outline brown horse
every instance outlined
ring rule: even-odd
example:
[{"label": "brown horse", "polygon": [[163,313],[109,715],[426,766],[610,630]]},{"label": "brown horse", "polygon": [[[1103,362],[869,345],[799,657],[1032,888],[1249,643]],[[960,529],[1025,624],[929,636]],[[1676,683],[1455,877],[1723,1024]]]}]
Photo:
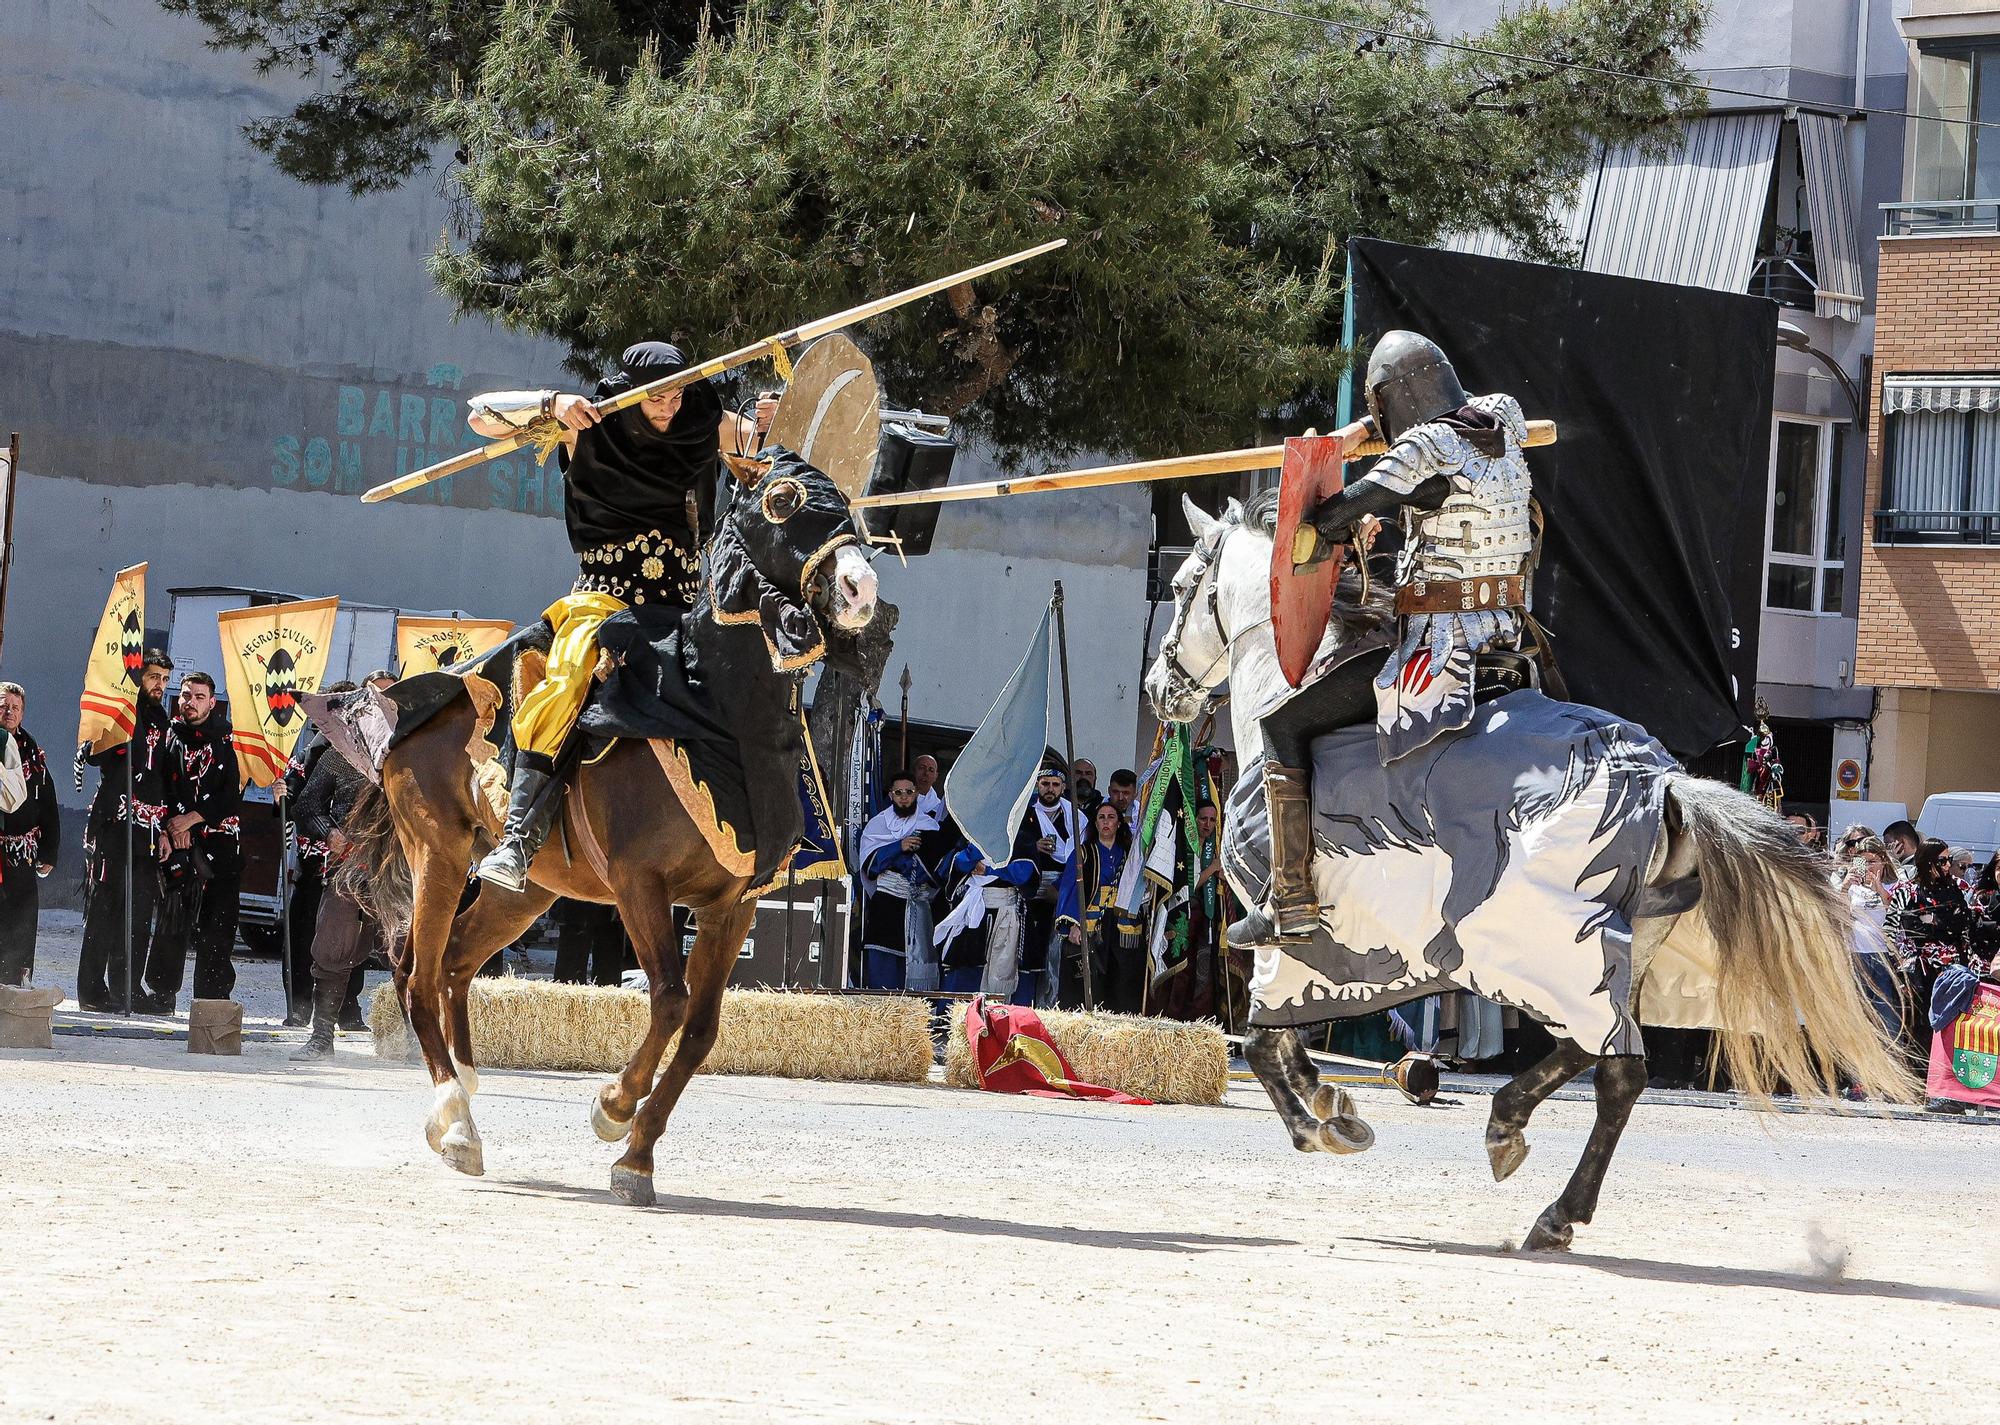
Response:
[{"label": "brown horse", "polygon": [[[756,911],[748,859],[716,846],[690,813],[665,768],[673,758],[641,740],[622,740],[576,773],[555,831],[533,864],[529,888],[513,894],[486,883],[461,913],[468,868],[499,833],[498,817],[474,785],[467,751],[486,738],[494,712],[491,684],[472,688],[395,745],[382,762],[380,786],[358,804],[347,829],[356,847],[345,880],[389,927],[407,929],[394,974],[397,991],[436,1088],[427,1141],[455,1170],[482,1174],[484,1149],[470,1109],[477,1082],[466,995],[475,972],[561,896],[617,905],[651,989],[649,1029],[619,1076],[600,1089],[590,1115],[594,1130],[607,1142],[631,1139],[612,1172],[612,1192],[635,1205],[652,1205],[654,1146],[680,1095],[716,1040],[724,988]],[[726,670],[733,706],[788,707],[807,668],[824,650],[824,630],[859,631],[874,615],[876,582],[839,489],[820,472],[795,459],[783,462],[733,502],[704,554],[702,593],[683,621],[683,635],[710,674]],[[671,914],[676,904],[693,908],[698,926],[692,953],[684,959]],[[681,1040],[664,1074],[654,1081],[667,1043],[678,1032]],[[782,749],[743,746],[743,759],[781,755]]]}]

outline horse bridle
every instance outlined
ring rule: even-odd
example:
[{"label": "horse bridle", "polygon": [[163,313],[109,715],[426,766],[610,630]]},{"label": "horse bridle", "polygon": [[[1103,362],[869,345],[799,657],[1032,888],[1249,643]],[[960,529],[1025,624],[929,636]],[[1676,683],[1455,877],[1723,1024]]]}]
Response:
[{"label": "horse bridle", "polygon": [[1214,667],[1229,657],[1230,638],[1220,623],[1218,582],[1208,577],[1231,528],[1219,519],[1212,534],[1196,545],[1194,551],[1194,578],[1189,587],[1190,596],[1206,582],[1208,611],[1223,639],[1223,649],[1197,677],[1184,671],[1180,658],[1180,636],[1186,626],[1186,608],[1177,601],[1174,624],[1162,644],[1161,655],[1165,671],[1162,692],[1165,700],[1172,705],[1198,698],[1205,705],[1213,693],[1204,680]]}]

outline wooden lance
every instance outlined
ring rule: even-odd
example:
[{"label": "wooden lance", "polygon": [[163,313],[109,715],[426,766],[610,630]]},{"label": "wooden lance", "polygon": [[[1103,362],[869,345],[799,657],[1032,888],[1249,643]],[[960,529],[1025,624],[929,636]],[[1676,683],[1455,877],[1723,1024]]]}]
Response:
[{"label": "wooden lance", "polygon": [[[855,509],[954,502],[1042,492],[1051,492],[1280,468],[1284,458],[1283,444],[1138,462],[926,490],[860,496],[849,503]],[[1552,445],[1557,438],[1554,421],[1527,421],[1526,447]],[[1382,455],[1387,447],[1380,437],[1369,433],[1349,452],[1349,460]]]},{"label": "wooden lance", "polygon": [[[594,404],[593,410],[601,417],[769,356],[779,363],[781,375],[789,369],[786,350],[956,286],[1064,247],[1068,239],[1057,239],[814,320]],[[361,497],[365,504],[382,501],[463,471],[531,444],[538,446],[544,459],[564,430],[556,421],[540,420],[521,431],[367,490]]]}]

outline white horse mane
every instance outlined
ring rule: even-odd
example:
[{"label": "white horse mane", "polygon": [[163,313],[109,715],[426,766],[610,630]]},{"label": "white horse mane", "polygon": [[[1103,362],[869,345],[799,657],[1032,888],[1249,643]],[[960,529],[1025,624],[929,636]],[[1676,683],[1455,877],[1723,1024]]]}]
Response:
[{"label": "white horse mane", "polygon": [[[1213,689],[1228,681],[1230,723],[1239,766],[1248,769],[1261,759],[1264,742],[1257,714],[1280,696],[1287,686],[1277,660],[1271,617],[1269,570],[1277,504],[1276,490],[1266,490],[1245,503],[1232,498],[1218,516],[1209,516],[1184,497],[1183,504],[1198,544],[1175,578],[1176,611],[1146,684],[1163,719],[1171,711],[1160,706],[1166,681],[1164,665],[1173,652],[1180,651],[1179,672]],[[1316,656],[1324,656],[1376,617],[1388,617],[1386,587],[1371,592],[1382,597],[1363,599],[1358,578],[1351,570],[1343,574],[1336,601],[1337,616],[1332,619]],[[1203,556],[1204,549],[1210,550],[1201,581],[1214,581],[1215,599],[1197,598],[1201,585],[1181,587],[1185,575]]]}]

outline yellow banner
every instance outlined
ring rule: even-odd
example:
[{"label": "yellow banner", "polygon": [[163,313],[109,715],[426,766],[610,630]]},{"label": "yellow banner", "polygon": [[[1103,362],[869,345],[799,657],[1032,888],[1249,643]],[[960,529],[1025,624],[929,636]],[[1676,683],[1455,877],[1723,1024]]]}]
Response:
[{"label": "yellow banner", "polygon": [[439,670],[490,651],[512,633],[513,625],[505,620],[399,616],[396,623],[396,659],[399,676],[410,677],[420,673]]},{"label": "yellow banner", "polygon": [[88,744],[92,753],[100,753],[128,741],[134,724],[145,634],[145,563],[118,571],[91,648],[80,706],[79,745]]},{"label": "yellow banner", "polygon": [[305,721],[299,695],[318,690],[327,663],[338,599],[325,598],[261,606],[219,613],[218,626],[223,652],[233,741],[243,782],[265,788],[281,777]]}]

